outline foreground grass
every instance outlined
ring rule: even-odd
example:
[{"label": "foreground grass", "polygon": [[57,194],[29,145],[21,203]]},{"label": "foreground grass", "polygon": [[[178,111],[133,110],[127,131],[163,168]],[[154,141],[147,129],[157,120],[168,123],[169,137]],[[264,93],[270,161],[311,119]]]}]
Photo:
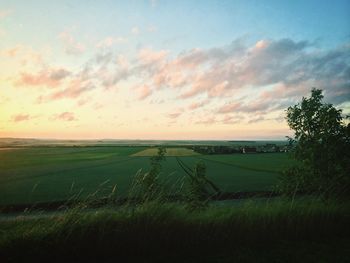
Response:
[{"label": "foreground grass", "polygon": [[348,224],[350,217],[349,202],[323,202],[316,200],[308,200],[292,201],[281,200],[261,202],[248,201],[234,206],[212,206],[203,211],[190,212],[180,203],[150,203],[140,206],[127,206],[86,211],[80,208],[72,209],[60,214],[44,217],[18,217],[13,220],[3,221],[0,225],[0,262],[36,261],[65,262],[89,261],[104,262],[128,262],[136,260],[140,262],[335,262],[344,262],[348,259],[350,240]]}]

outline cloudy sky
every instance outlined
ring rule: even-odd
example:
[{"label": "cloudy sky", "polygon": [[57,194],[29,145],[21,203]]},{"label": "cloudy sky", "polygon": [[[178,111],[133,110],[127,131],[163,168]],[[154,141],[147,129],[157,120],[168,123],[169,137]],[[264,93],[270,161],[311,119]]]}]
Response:
[{"label": "cloudy sky", "polygon": [[284,119],[286,108],[310,93],[312,87],[323,88],[326,101],[344,109],[345,113],[350,113],[350,1],[267,1],[165,1],[161,0],[147,1],[71,1],[0,0],[0,137],[74,138],[165,139],[280,139],[291,134]]}]

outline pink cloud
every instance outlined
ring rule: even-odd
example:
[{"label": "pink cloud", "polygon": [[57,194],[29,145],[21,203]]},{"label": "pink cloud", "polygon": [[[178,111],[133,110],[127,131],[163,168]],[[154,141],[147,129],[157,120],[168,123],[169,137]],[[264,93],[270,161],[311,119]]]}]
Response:
[{"label": "pink cloud", "polygon": [[119,43],[123,43],[127,41],[127,39],[123,37],[114,37],[108,36],[110,37],[107,37],[98,43],[97,42],[96,47],[101,48],[108,48],[114,45]]},{"label": "pink cloud", "polygon": [[86,49],[84,45],[81,43],[77,42],[69,31],[65,31],[61,33],[60,33],[58,37],[63,43],[65,52],[70,55],[78,55],[82,54],[85,50]]},{"label": "pink cloud", "polygon": [[198,124],[207,125],[212,125],[216,123],[217,121],[214,116],[213,118],[212,116],[210,117],[206,117],[205,119],[199,120],[194,123]]},{"label": "pink cloud", "polygon": [[84,87],[69,87],[62,90],[54,93],[49,96],[48,99],[51,100],[55,100],[64,98],[68,98],[73,99],[78,97],[86,91],[90,90],[91,89],[87,86],[82,86]]},{"label": "pink cloud", "polygon": [[[138,72],[150,77],[145,81],[151,81],[156,88],[176,88],[180,90],[179,98],[187,99],[205,93],[209,98],[228,97],[247,88],[254,87],[259,90],[266,86],[281,83],[289,85],[289,89],[293,89],[292,84],[300,83],[305,87],[311,80],[315,80],[315,75],[323,80],[317,81],[324,89],[334,82],[331,72],[338,72],[336,84],[339,94],[349,94],[343,86],[349,81],[342,72],[347,70],[335,70],[332,65],[339,65],[339,59],[347,66],[346,57],[349,47],[344,47],[338,50],[321,53],[309,51],[310,44],[306,41],[294,41],[290,39],[281,39],[279,40],[259,40],[251,47],[244,45],[242,41],[234,41],[231,45],[203,50],[199,49],[193,49],[182,53],[173,59],[158,51],[147,52],[143,51],[144,61],[151,62],[148,66],[138,67]],[[327,66],[321,68],[320,63]],[[327,79],[333,79],[331,84]]]},{"label": "pink cloud", "polygon": [[88,103],[89,100],[87,99],[81,99],[77,101],[77,106],[79,106],[79,107],[84,105]]},{"label": "pink cloud", "polygon": [[239,109],[241,105],[241,103],[237,102],[232,102],[234,103],[230,103],[226,104],[223,106],[219,108],[218,113],[230,113],[234,111]]},{"label": "pink cloud", "polygon": [[[207,103],[216,104],[218,108],[213,117],[219,123],[233,123],[238,120],[226,116],[237,112],[244,113],[248,120],[257,114],[264,114],[287,107],[292,101],[309,91],[305,88],[314,86],[325,89],[325,94],[337,102],[347,100],[349,96],[348,88],[350,67],[348,56],[350,46],[341,47],[324,51],[314,51],[312,46],[305,41],[294,41],[289,38],[279,40],[261,40],[248,46],[237,42],[225,46],[207,49],[193,49],[174,55],[165,50],[158,50],[149,48],[139,50],[135,57],[118,56],[112,49],[104,49],[100,50],[77,70],[70,72],[65,76],[64,72],[56,68],[49,67],[38,72],[30,73],[26,72],[19,75],[19,83],[31,86],[46,86],[56,88],[48,93],[38,97],[38,102],[42,102],[61,99],[76,99],[78,105],[83,105],[82,95],[93,89],[102,88],[101,91],[123,88],[123,82],[131,78],[139,83],[135,89],[135,97],[142,100],[150,97],[150,103],[154,103],[153,97],[170,103],[180,98],[189,100],[186,109],[193,110],[203,107]],[[19,46],[8,50],[6,56],[21,57],[23,52]],[[183,111],[173,111],[166,116],[174,120],[180,117]],[[100,45],[107,47],[114,44],[114,39],[108,38]],[[151,96],[161,89],[167,89],[171,91],[158,94],[170,97]],[[196,118],[202,111],[196,111],[193,118],[204,122],[211,118]],[[91,107],[95,104],[92,100]],[[196,97],[195,101],[190,99]]]},{"label": "pink cloud", "polygon": [[0,10],[0,19],[4,18],[10,15],[12,12],[11,10]]},{"label": "pink cloud", "polygon": [[251,123],[256,123],[264,121],[266,119],[262,116],[259,116],[255,117],[249,120],[248,123],[253,124]]},{"label": "pink cloud", "polygon": [[[78,79],[74,79],[69,83],[68,87],[65,88],[58,91],[56,91],[46,96],[39,96],[37,99],[37,103],[47,102],[50,101],[62,99],[66,98],[71,99],[75,99],[79,97],[86,92],[87,92],[95,88],[95,87],[92,83],[82,81]],[[82,105],[85,103],[81,104]]]},{"label": "pink cloud", "polygon": [[74,114],[75,113],[69,112],[64,112],[60,114],[54,115],[53,119],[57,120],[68,121],[75,121],[77,120]]},{"label": "pink cloud", "polygon": [[255,47],[257,49],[263,49],[267,47],[269,43],[269,42],[265,40],[260,40],[256,42]]},{"label": "pink cloud", "polygon": [[208,90],[208,96],[213,97],[219,97],[223,95],[227,92],[226,89],[226,88],[229,84],[229,82],[228,81],[224,81],[216,85],[211,89]]},{"label": "pink cloud", "polygon": [[152,94],[152,90],[148,87],[150,86],[145,85],[141,87],[141,89],[140,87],[138,91],[139,93],[138,98],[139,100],[143,100],[150,96]]},{"label": "pink cloud", "polygon": [[16,46],[15,47],[4,50],[2,53],[7,56],[13,58],[21,51],[22,47],[18,45]]},{"label": "pink cloud", "polygon": [[208,100],[204,100],[206,101],[196,102],[194,102],[189,105],[188,108],[188,109],[193,110],[197,109],[201,107],[202,107],[208,103]]},{"label": "pink cloud", "polygon": [[212,49],[207,52],[199,49],[194,49],[188,52],[182,53],[174,59],[168,59],[166,51],[143,50],[140,53],[141,62],[145,65],[139,69],[144,72],[148,73],[153,85],[158,88],[165,87],[170,87],[182,89],[186,87],[186,90],[181,93],[179,97],[182,98],[190,98],[206,90],[211,97],[218,96],[222,96],[229,87],[229,82],[225,80],[228,74],[226,68],[224,71],[222,65],[213,67],[213,63],[225,57],[219,49]]},{"label": "pink cloud", "polygon": [[238,123],[244,119],[244,117],[240,115],[228,115],[226,116],[220,121],[224,124],[234,124]]},{"label": "pink cloud", "polygon": [[[9,57],[9,58],[18,60],[22,66],[27,64],[30,63],[33,65],[37,66],[39,65],[43,65],[43,53],[46,51],[40,51],[42,52],[35,51],[30,47],[25,46],[21,45],[16,45],[16,46],[2,50],[0,53],[3,56]],[[47,66],[46,64],[45,67]]]},{"label": "pink cloud", "polygon": [[127,58],[123,55],[118,55],[116,61],[117,61],[117,65],[123,70],[127,70],[129,68],[130,64]]},{"label": "pink cloud", "polygon": [[104,108],[103,107],[103,105],[99,103],[95,103],[93,106],[94,109],[97,110]]},{"label": "pink cloud", "polygon": [[28,114],[20,114],[12,116],[12,121],[14,122],[18,122],[27,121],[31,119],[32,117]]},{"label": "pink cloud", "polygon": [[62,68],[57,68],[59,69],[49,69],[43,70],[35,74],[27,73],[21,73],[19,78],[16,83],[17,85],[26,86],[46,86],[51,88],[60,85],[63,80],[68,77],[71,73],[67,70]]},{"label": "pink cloud", "polygon": [[175,119],[179,117],[182,113],[183,112],[176,112],[172,113],[169,113],[167,116],[172,119]]},{"label": "pink cloud", "polygon": [[159,62],[163,60],[164,60],[168,53],[169,52],[165,50],[155,51],[153,49],[145,48],[146,49],[141,49],[139,52],[139,59],[141,63],[145,63],[146,64]]},{"label": "pink cloud", "polygon": [[[269,112],[282,109],[287,107],[293,104],[295,97],[299,92],[295,93],[297,89],[293,90],[293,94],[289,91],[284,89],[286,88],[280,85],[276,85],[276,87],[271,90],[262,92],[255,97],[253,96],[249,101],[248,98],[238,99],[225,104],[218,109],[217,113],[221,114],[238,112],[259,114],[261,115]],[[291,96],[287,98],[282,98],[287,95]],[[302,92],[307,92],[304,87]]]}]

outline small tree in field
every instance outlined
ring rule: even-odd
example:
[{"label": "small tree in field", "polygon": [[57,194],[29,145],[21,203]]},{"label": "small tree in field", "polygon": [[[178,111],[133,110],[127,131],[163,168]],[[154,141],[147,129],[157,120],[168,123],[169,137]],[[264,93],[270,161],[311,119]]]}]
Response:
[{"label": "small tree in field", "polygon": [[209,191],[205,188],[207,187],[206,168],[205,164],[202,162],[200,162],[195,165],[192,176],[188,178],[189,180],[187,199],[188,206],[190,210],[201,209],[207,207],[208,203]]},{"label": "small tree in field", "polygon": [[157,155],[150,157],[150,170],[144,173],[140,171],[136,174],[133,187],[132,186],[132,191],[136,191],[138,198],[144,202],[153,200],[157,198],[160,198],[161,194],[162,188],[159,181],[159,174],[161,173],[162,167],[161,162],[165,160],[166,148],[160,146],[158,149]]},{"label": "small tree in field", "polygon": [[302,98],[302,102],[288,108],[286,118],[289,126],[294,132],[294,137],[289,140],[294,143],[293,157],[298,161],[298,165],[291,168],[285,171],[281,179],[280,188],[284,193],[290,194],[296,191],[318,193],[327,196],[334,194],[349,194],[350,190],[350,143],[349,134],[350,126],[345,124],[342,115],[342,110],[338,110],[331,104],[322,103],[323,96],[321,90],[317,89],[312,89],[310,98]]}]

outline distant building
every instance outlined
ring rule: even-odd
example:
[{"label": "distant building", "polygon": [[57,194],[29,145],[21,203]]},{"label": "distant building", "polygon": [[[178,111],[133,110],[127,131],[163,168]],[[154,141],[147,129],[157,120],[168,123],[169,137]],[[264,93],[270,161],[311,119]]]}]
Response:
[{"label": "distant building", "polygon": [[256,153],[257,151],[256,147],[243,147],[242,149],[242,153],[246,154],[247,153]]},{"label": "distant building", "polygon": [[279,150],[279,146],[278,148],[276,144],[266,144],[264,148],[264,152],[270,153],[273,152],[278,152]]},{"label": "distant building", "polygon": [[282,152],[289,152],[290,151],[290,147],[286,146],[284,146],[279,150]]}]

